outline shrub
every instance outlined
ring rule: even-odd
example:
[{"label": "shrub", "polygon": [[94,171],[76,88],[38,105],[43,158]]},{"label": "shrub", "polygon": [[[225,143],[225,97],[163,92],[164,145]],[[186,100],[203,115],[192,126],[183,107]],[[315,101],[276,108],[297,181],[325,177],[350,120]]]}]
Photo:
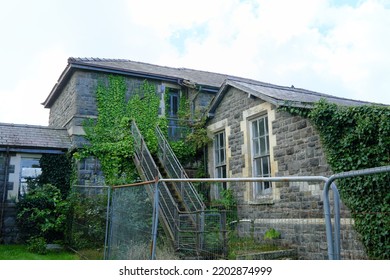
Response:
[{"label": "shrub", "polygon": [[39,254],[43,255],[47,254],[47,244],[44,238],[42,237],[31,237],[27,242],[27,250],[30,252]]},{"label": "shrub", "polygon": [[72,206],[71,208],[72,214],[72,220],[70,241],[70,245],[77,250],[84,249],[95,249],[102,248],[104,242],[106,226],[107,197],[107,193],[104,193],[92,195],[87,195],[74,191],[73,191],[69,199]]},{"label": "shrub", "polygon": [[23,238],[26,240],[37,237],[43,238],[47,242],[51,242],[57,240],[62,240],[64,236],[64,230],[66,227],[66,222],[69,205],[66,201],[62,199],[61,191],[53,185],[47,184],[41,186],[37,186],[31,190],[28,194],[17,203],[17,219],[18,227]]},{"label": "shrub", "polygon": [[271,228],[265,232],[264,237],[265,240],[270,240],[279,239],[281,237],[281,233],[274,229],[275,228]]}]

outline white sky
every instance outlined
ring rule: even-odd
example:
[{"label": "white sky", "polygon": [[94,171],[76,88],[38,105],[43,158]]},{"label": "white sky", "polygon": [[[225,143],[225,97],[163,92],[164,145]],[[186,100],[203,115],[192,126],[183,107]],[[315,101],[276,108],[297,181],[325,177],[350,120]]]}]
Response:
[{"label": "white sky", "polygon": [[212,0],[166,0],[162,1],[142,0],[0,0],[0,122],[48,125],[48,110],[41,105],[66,66],[68,57],[120,58],[169,66],[190,68],[235,75],[281,85],[298,87],[343,97],[381,103],[390,104],[390,0]]}]

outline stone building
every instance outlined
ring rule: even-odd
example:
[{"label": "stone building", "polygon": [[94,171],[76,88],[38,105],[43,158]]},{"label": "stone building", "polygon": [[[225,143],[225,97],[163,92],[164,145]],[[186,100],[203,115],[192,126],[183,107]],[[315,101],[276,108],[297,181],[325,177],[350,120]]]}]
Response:
[{"label": "stone building", "polygon": [[[307,119],[278,110],[278,107],[288,104],[292,106],[309,108],[312,104],[324,98],[331,102],[343,105],[364,105],[364,102],[342,99],[305,90],[266,84],[233,80],[226,80],[209,107],[207,128],[209,135],[213,140],[208,149],[209,173],[211,177],[241,178],[246,177],[317,176],[329,176],[333,173],[327,162],[318,132]],[[222,188],[230,188],[234,191],[239,207],[238,215],[240,220],[246,221],[247,225],[243,225],[244,231],[251,232],[261,240],[267,230],[274,228],[282,234],[281,244],[292,244],[299,245],[300,254],[310,259],[326,259],[325,227],[323,217],[323,182],[277,183],[261,182],[241,184],[231,183],[224,186],[213,187],[212,195],[217,198]],[[361,244],[351,246],[344,241],[343,257],[365,258]],[[343,230],[354,233],[349,238],[358,239],[351,227],[351,220],[347,209],[342,207],[343,216]],[[253,229],[248,230],[248,222]]]},{"label": "stone building", "polygon": [[[325,176],[333,174],[326,161],[318,133],[308,120],[276,110],[281,106],[288,104],[297,107],[307,107],[323,98],[331,102],[344,105],[363,105],[367,102],[356,101],[296,88],[279,86],[234,76],[182,68],[167,67],[125,60],[69,58],[68,64],[43,104],[45,108],[50,109],[49,127],[39,129],[63,135],[67,134],[68,140],[63,140],[56,149],[61,152],[65,149],[81,147],[85,142],[82,124],[85,119],[97,117],[95,92],[99,81],[105,81],[109,75],[120,75],[125,78],[128,97],[146,80],[155,85],[160,99],[160,114],[169,117],[170,137],[177,137],[178,105],[184,95],[190,102],[192,115],[208,114],[207,129],[210,137],[213,141],[208,148],[208,172],[211,177],[226,177],[231,178],[306,175],[318,175]],[[238,218],[251,222],[255,232],[260,235],[265,230],[260,226],[266,224],[265,218],[275,221],[278,211],[292,207],[299,196],[308,206],[295,212],[293,219],[309,218],[305,213],[310,213],[310,218],[320,218],[323,214],[320,184],[305,184],[297,186],[287,184],[257,183],[247,187],[238,187],[233,184],[226,184],[221,187],[232,188],[240,205]],[[79,163],[79,184],[96,184],[102,180],[98,164],[93,158]],[[293,243],[295,234],[286,229],[284,235],[286,243]],[[214,186],[209,194],[214,198],[219,198],[221,189]],[[12,192],[5,192],[8,179],[3,176],[3,193],[9,199]],[[1,152],[0,162],[6,162],[6,147]],[[31,141],[30,147],[40,147],[38,154],[42,152],[42,147]],[[324,258],[312,255],[308,258]],[[169,101],[169,107],[164,103]]]}]

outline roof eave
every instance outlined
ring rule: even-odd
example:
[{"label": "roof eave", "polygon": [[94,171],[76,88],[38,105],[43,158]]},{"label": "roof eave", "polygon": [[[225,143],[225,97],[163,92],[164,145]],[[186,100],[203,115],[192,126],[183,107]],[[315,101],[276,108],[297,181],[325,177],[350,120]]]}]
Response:
[{"label": "roof eave", "polygon": [[12,145],[10,146],[0,146],[0,151],[3,152],[7,151],[10,152],[28,153],[31,154],[65,154],[70,149],[68,148],[47,147],[38,147],[22,146],[18,146]]},{"label": "roof eave", "polygon": [[73,73],[74,72],[70,63],[69,63],[62,73],[57,82],[52,89],[45,101],[42,103],[40,104],[44,105],[44,108],[50,108],[59,95],[60,93],[60,91],[63,87],[65,83],[70,77]]},{"label": "roof eave", "polygon": [[225,93],[227,92],[229,88],[233,87],[245,92],[249,94],[250,95],[255,96],[262,99],[267,102],[268,102],[277,106],[281,106],[281,102],[278,100],[265,95],[258,92],[254,92],[252,89],[245,87],[244,86],[235,84],[234,81],[231,81],[227,79],[222,85],[211,105],[210,104],[210,109],[209,109],[207,114],[209,118],[211,118],[215,115],[215,111],[224,97]]},{"label": "roof eave", "polygon": [[237,88],[237,89],[247,93],[249,97],[254,96],[278,107],[283,106],[289,106],[301,108],[312,108],[313,104],[305,102],[295,101],[289,101],[273,98],[258,91],[254,91],[253,89],[237,84],[233,81],[225,80],[212,103],[211,102],[210,108],[207,113],[207,117],[210,119],[215,116],[215,112],[220,103],[224,97],[225,93],[232,87]]},{"label": "roof eave", "polygon": [[183,79],[180,78],[167,76],[137,71],[134,71],[111,67],[100,66],[90,65],[86,63],[82,63],[78,62],[79,63],[72,63],[72,68],[77,69],[95,71],[100,72],[104,72],[114,74],[118,74],[122,75],[148,79],[161,80],[167,82],[177,83]]},{"label": "roof eave", "polygon": [[[65,68],[57,82],[46,99],[42,104],[46,108],[50,108],[54,102],[60,94],[60,92],[75,70],[87,70],[92,71],[103,72],[113,74],[117,74],[134,77],[146,79],[150,79],[173,83],[181,83],[182,78],[173,77],[143,72],[126,70],[117,68],[100,66],[89,65],[88,63],[74,62],[69,60],[66,68]],[[215,89],[209,88],[205,88],[206,91],[215,92]]]}]

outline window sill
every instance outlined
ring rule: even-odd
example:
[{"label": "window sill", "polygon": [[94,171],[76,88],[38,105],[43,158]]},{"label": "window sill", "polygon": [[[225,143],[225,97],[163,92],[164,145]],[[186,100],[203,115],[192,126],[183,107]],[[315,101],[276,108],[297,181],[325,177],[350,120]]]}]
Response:
[{"label": "window sill", "polygon": [[263,196],[265,197],[261,197],[254,199],[256,200],[249,201],[249,205],[273,205],[275,203],[273,197],[271,196]]}]

